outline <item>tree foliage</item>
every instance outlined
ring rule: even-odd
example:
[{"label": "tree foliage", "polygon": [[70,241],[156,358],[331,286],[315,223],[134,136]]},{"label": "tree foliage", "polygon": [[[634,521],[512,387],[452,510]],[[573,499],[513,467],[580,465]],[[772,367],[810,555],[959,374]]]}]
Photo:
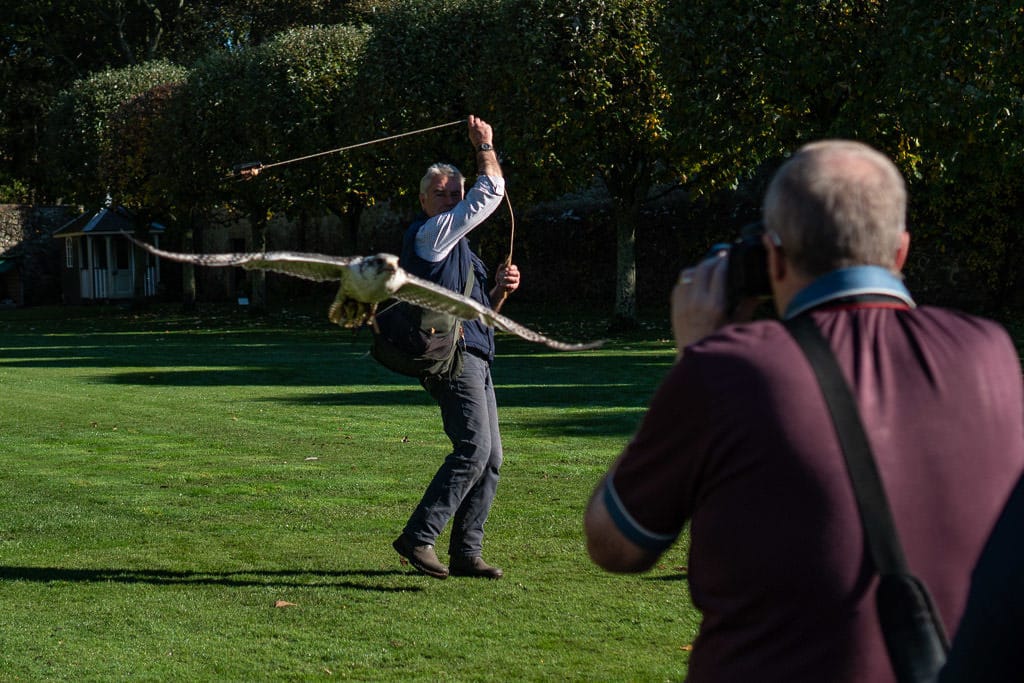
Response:
[{"label": "tree foliage", "polygon": [[328,154],[323,153],[363,142],[371,130],[360,126],[358,112],[368,101],[354,85],[362,63],[364,49],[370,33],[366,28],[338,25],[326,27],[299,28],[287,31],[258,49],[254,55],[253,94],[263,100],[262,105],[271,118],[267,120],[268,132],[274,143],[268,162],[283,161],[315,155],[321,155],[274,170],[284,185],[284,210],[295,216],[319,216],[330,210],[340,216],[345,226],[347,247],[352,250],[359,248],[357,230],[361,210],[375,201],[376,165],[372,152],[356,149]]},{"label": "tree foliage", "polygon": [[[597,3],[580,0],[513,0],[497,3],[474,0],[433,2],[398,2],[377,19],[365,83],[376,91],[382,117],[393,128],[408,129],[429,121],[446,120],[476,112],[494,124],[497,141],[508,176],[510,193],[526,201],[556,196],[600,180],[613,198],[618,231],[618,297],[615,312],[625,323],[635,319],[635,257],[632,249],[642,203],[668,166],[662,115],[670,97],[659,75],[656,30],[660,3],[640,0],[607,0]],[[425,164],[424,160],[452,160],[436,137],[403,144],[398,168]],[[389,72],[404,74],[406,78],[385,80]],[[473,152],[464,144],[465,161]]]},{"label": "tree foliage", "polygon": [[893,23],[891,38],[900,48],[902,59],[915,66],[913,85],[900,90],[900,116],[912,136],[910,172],[914,204],[912,232],[920,259],[911,261],[911,275],[925,286],[930,297],[972,307],[1024,303],[1024,205],[1018,187],[1024,168],[1024,51],[1024,16],[1019,9],[1004,3],[973,3],[958,7],[923,2],[908,2]]},{"label": "tree foliage", "polygon": [[122,105],[157,85],[180,83],[186,78],[186,70],[166,62],[156,61],[130,67],[103,71],[77,81],[59,96],[49,116],[45,155],[47,175],[53,195],[81,203],[95,205],[105,197],[109,189],[99,173],[99,160],[103,150],[111,144],[111,129],[109,119]]},{"label": "tree foliage", "polygon": [[16,86],[0,90],[0,182],[8,174],[37,186],[43,181],[38,150],[43,142],[39,123],[60,92],[94,73],[161,60],[189,66],[212,51],[245,49],[264,43],[286,29],[310,25],[339,23],[352,20],[382,3],[360,0],[173,0],[0,0],[0,74],[2,82]]},{"label": "tree foliage", "polygon": [[[98,60],[163,53],[193,64],[189,70],[161,60],[80,78],[59,96],[50,118],[54,133],[44,154],[49,176],[63,195],[81,200],[111,188],[128,202],[166,204],[169,214],[190,215],[228,204],[240,208],[258,228],[276,211],[307,221],[329,209],[342,217],[351,250],[359,250],[358,220],[363,208],[384,199],[412,208],[419,175],[431,161],[447,161],[469,170],[475,158],[462,128],[449,128],[269,169],[250,183],[229,180],[230,167],[243,161],[277,162],[480,114],[493,123],[511,195],[521,206],[589,186],[596,179],[611,197],[617,236],[617,315],[628,321],[635,313],[635,242],[645,238],[639,210],[655,187],[678,182],[693,196],[745,188],[753,198],[776,164],[800,144],[821,137],[856,137],[894,157],[911,182],[915,252],[910,272],[938,296],[970,290],[979,302],[1021,291],[1021,207],[1015,182],[1021,171],[1022,15],[1017,9],[989,1],[951,7],[923,0],[810,2],[805,0],[695,0],[687,4],[645,0],[371,0],[299,3],[277,0],[164,3],[159,25],[143,11],[155,2],[68,3],[68,17],[102,9],[108,21],[117,6],[139,27],[128,50],[108,31],[90,47]],[[41,46],[39,27],[24,19],[44,4],[30,1],[8,34],[4,74],[44,73],[60,60]],[[7,128],[47,96],[28,90],[22,111],[0,121]],[[104,182],[99,182],[95,163],[103,149],[108,153]]]},{"label": "tree foliage", "polygon": [[122,104],[110,113],[106,122],[109,132],[106,143],[100,151],[99,174],[110,194],[114,204],[124,206],[137,212],[150,212],[165,217],[173,212],[174,199],[164,156],[164,149],[160,142],[163,138],[167,111],[181,83],[161,83]]},{"label": "tree foliage", "polygon": [[17,84],[0,92],[0,169],[38,185],[42,182],[37,148],[44,143],[39,123],[58,95],[73,83],[108,69],[117,69],[165,57],[166,41],[173,31],[182,8],[186,3],[182,0],[67,0],[58,3],[47,0],[0,0],[0,14],[5,18],[0,30],[0,65],[4,83]]},{"label": "tree foliage", "polygon": [[915,247],[909,269],[925,296],[975,306],[1020,289],[1021,206],[1011,185],[1021,171],[1021,16],[1019,9],[995,2],[953,6],[921,0],[887,3],[876,0],[846,0],[838,2],[699,0],[669,7],[664,25],[665,72],[674,96],[670,125],[681,170],[694,192],[710,192],[744,183],[803,143],[823,136],[863,139],[891,156],[909,179],[913,204],[910,218]]}]

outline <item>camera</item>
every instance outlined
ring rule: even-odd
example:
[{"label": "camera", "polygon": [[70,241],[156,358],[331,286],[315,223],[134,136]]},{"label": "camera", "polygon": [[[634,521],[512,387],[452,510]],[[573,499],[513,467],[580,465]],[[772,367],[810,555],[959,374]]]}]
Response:
[{"label": "camera", "polygon": [[767,264],[767,252],[761,240],[766,228],[761,220],[744,226],[740,231],[740,235],[734,242],[715,245],[712,249],[712,254],[726,248],[728,252],[727,259],[726,292],[727,310],[730,314],[735,311],[740,302],[748,298],[767,299],[772,296]]}]

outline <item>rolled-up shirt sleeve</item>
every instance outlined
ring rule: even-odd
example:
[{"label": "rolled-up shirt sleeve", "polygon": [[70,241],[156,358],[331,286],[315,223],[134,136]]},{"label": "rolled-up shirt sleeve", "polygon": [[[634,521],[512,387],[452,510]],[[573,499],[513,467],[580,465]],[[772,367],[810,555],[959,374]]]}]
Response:
[{"label": "rolled-up shirt sleeve", "polygon": [[450,211],[430,218],[417,232],[415,244],[416,254],[425,260],[436,263],[444,259],[461,239],[478,226],[497,209],[503,199],[505,182],[503,177],[480,175],[466,194],[464,199]]}]

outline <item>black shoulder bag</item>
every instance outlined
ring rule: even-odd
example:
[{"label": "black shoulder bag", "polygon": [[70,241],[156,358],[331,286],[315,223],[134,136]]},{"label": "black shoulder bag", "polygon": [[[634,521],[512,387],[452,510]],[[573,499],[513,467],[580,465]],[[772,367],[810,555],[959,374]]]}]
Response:
[{"label": "black shoulder bag", "polygon": [[880,576],[876,597],[878,616],[891,663],[899,683],[913,683],[933,680],[944,663],[950,645],[930,595],[923,583],[910,573],[893,522],[890,507],[851,391],[827,342],[809,316],[801,315],[784,323],[803,351],[813,368],[832,417],[852,483],[870,553]]},{"label": "black shoulder bag", "polygon": [[[388,300],[380,305],[380,311],[375,317],[370,353],[380,364],[397,373],[422,380],[431,377],[455,378],[461,374],[463,365],[462,347],[459,343],[461,335],[461,322],[456,316],[427,309],[407,302]],[[470,297],[475,280],[474,271],[470,269],[464,292],[465,296]]]}]

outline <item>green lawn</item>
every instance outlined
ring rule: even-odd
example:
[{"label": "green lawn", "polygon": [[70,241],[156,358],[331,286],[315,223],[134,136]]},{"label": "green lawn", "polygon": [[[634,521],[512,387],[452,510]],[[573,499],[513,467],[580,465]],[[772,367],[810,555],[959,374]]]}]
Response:
[{"label": "green lawn", "polygon": [[[315,315],[280,313],[261,319],[218,308],[187,316],[173,308],[137,313],[99,308],[0,311],[0,501],[0,680],[191,680],[654,681],[682,679],[699,618],[688,601],[684,544],[680,543],[646,576],[608,576],[588,562],[582,542],[581,513],[594,483],[631,434],[656,383],[673,360],[666,321],[593,352],[560,355],[503,335],[495,369],[506,459],[484,555],[507,572],[500,582],[463,579],[434,580],[402,567],[390,546],[448,448],[435,408],[415,382],[389,374],[365,355],[369,337],[332,327]],[[543,331],[571,341],[600,336],[600,322],[565,328],[509,310]]]}]

